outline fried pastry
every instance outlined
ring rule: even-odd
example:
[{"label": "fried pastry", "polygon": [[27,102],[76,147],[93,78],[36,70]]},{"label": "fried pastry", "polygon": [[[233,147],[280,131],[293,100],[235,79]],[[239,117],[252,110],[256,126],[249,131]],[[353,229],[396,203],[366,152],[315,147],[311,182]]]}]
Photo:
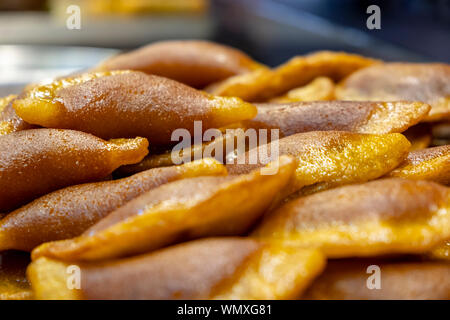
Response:
[{"label": "fried pastry", "polygon": [[[245,134],[244,130],[234,129],[226,129],[224,133],[220,136],[211,141],[200,144],[196,144],[191,147],[186,148],[186,150],[181,149],[177,155],[184,162],[188,162],[198,158],[213,157],[222,163],[226,163],[226,155],[233,152],[239,141],[244,141],[245,147],[249,144],[245,142]],[[119,168],[118,173],[120,175],[127,175],[132,174],[153,168],[170,166],[175,165],[172,155],[172,151],[167,151],[165,153],[147,156],[144,160],[137,164],[129,165]]]},{"label": "fried pastry", "polygon": [[[450,299],[450,264],[427,262],[412,262],[384,261],[361,259],[331,261],[321,276],[320,275],[302,297],[305,299],[336,300],[446,300]],[[366,272],[371,265],[379,268],[380,288],[368,288],[368,282],[372,285],[370,281],[371,272]]]},{"label": "fried pastry", "polygon": [[32,263],[27,272],[32,284],[36,298],[41,299],[292,299],[299,296],[324,267],[325,259],[319,251],[261,242],[246,238],[237,238],[230,237],[197,240],[181,244],[139,256],[113,261],[92,263],[79,263],[80,273],[80,289],[69,290],[66,285],[68,275],[66,271],[70,263],[45,258],[40,258]]},{"label": "fried pastry", "polygon": [[48,85],[36,87],[28,92],[22,97],[13,101],[13,105],[18,115],[28,122],[46,127],[56,128],[73,129],[93,134],[104,139],[117,138],[129,138],[139,136],[148,138],[152,146],[172,144],[171,135],[175,129],[188,129],[192,136],[194,129],[194,120],[201,120],[203,130],[210,128],[219,128],[228,124],[251,118],[256,115],[256,107],[237,98],[215,97],[172,80],[135,71],[114,71],[104,73],[84,74],[75,78],[58,80]]},{"label": "fried pastry", "polygon": [[337,99],[346,100],[358,100],[391,101],[398,100],[421,101],[429,104],[433,107],[425,120],[432,121],[450,118],[450,65],[434,63],[427,64],[401,63],[387,63],[374,65],[355,72],[343,81],[336,90],[336,95]]},{"label": "fried pastry", "polygon": [[12,101],[18,96],[14,95],[10,95],[0,99],[0,136],[3,135],[8,134],[12,132],[29,129],[35,127],[31,125],[22,120],[15,112],[12,106]]},{"label": "fried pastry", "polygon": [[285,93],[290,90],[307,84],[319,76],[323,76],[328,77],[336,81],[340,80],[359,69],[366,67],[379,62],[376,60],[356,55],[339,52],[334,52],[322,51],[303,56],[298,56],[291,59],[285,63],[272,70],[266,69],[258,69],[250,73],[235,76],[218,83],[210,85],[206,90],[216,95],[239,97],[246,101],[265,101]]},{"label": "fried pastry", "polygon": [[308,193],[318,190],[322,190],[344,184],[362,182],[378,178],[395,168],[405,159],[410,145],[405,137],[397,133],[378,135],[353,133],[337,131],[316,131],[292,135],[251,150],[237,157],[236,162],[227,164],[227,169],[230,174],[239,174],[246,173],[268,162],[272,156],[271,152],[278,150],[280,155],[291,155],[299,161],[294,178],[289,187],[289,192],[294,192],[305,186],[310,186],[303,192]]},{"label": "fried pastry", "polygon": [[153,169],[139,173],[133,176],[117,180],[79,185],[62,189],[46,195],[12,212],[0,221],[0,250],[13,249],[30,251],[38,245],[45,242],[72,238],[79,235],[111,212],[140,195],[163,184],[181,179],[200,176],[215,176],[226,175],[226,168],[214,159],[207,159],[191,162],[184,165]]},{"label": "fried pastry", "polygon": [[333,100],[334,96],[334,90],[335,86],[334,82],[330,78],[324,77],[318,77],[306,85],[301,87],[290,90],[284,95],[279,97],[274,98],[269,101],[277,103],[282,103],[304,101],[314,101]]},{"label": "fried pastry", "polygon": [[257,237],[282,240],[288,243],[311,248],[318,248],[330,258],[340,258],[362,256],[374,256],[386,254],[415,254],[427,252],[450,237],[450,188],[428,181],[418,181],[396,178],[372,181],[362,184],[346,186],[295,199],[287,203],[270,214],[252,234]]},{"label": "fried pastry", "polygon": [[450,184],[450,145],[436,147],[423,149],[410,152],[407,158],[399,167],[387,174],[388,177],[399,177],[418,180],[429,180],[441,183],[446,185]]},{"label": "fried pastry", "polygon": [[254,171],[247,175],[224,177],[203,177],[186,179],[166,184],[139,196],[113,212],[76,238],[54,242],[45,243],[33,250],[32,255],[33,259],[43,256],[64,260],[97,260],[113,258],[154,250],[172,243],[184,240],[208,236],[231,235],[240,235],[247,231],[271,204],[273,200],[286,185],[292,177],[296,164],[292,157],[285,156],[263,168]]},{"label": "fried pastry", "polygon": [[29,254],[16,251],[5,251],[0,253],[0,300],[27,300],[32,299],[32,292],[28,281],[25,272],[29,262]]},{"label": "fried pastry", "polygon": [[256,117],[242,122],[244,127],[257,129],[264,128],[272,129],[276,128],[280,130],[282,135],[287,136],[298,133],[312,131],[343,131],[378,134],[400,132],[415,124],[425,117],[431,106],[418,102],[363,102],[341,101],[318,101],[316,102],[298,102],[282,104],[266,103],[257,105],[258,113]]},{"label": "fried pastry", "polygon": [[14,209],[38,197],[61,188],[77,184],[102,180],[119,166],[134,163],[141,161],[148,152],[148,142],[145,138],[125,139],[106,141],[86,133],[69,130],[47,129],[31,129],[0,136],[0,210],[4,212]]},{"label": "fried pastry", "polygon": [[249,72],[261,68],[265,68],[263,65],[256,62],[247,55],[241,51],[227,46],[206,41],[190,40],[183,41],[163,41],[148,45],[128,53],[118,55],[108,59],[95,68],[96,71],[103,71],[122,70],[126,69],[140,71],[150,74],[158,75],[178,81],[197,88],[202,88],[214,82],[220,81],[232,76]]}]

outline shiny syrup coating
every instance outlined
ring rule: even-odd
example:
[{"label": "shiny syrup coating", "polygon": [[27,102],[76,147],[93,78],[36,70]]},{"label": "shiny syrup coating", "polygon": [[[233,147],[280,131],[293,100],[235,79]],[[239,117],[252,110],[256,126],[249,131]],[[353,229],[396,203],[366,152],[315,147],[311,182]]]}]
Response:
[{"label": "shiny syrup coating", "polygon": [[281,104],[274,103],[256,104],[258,111],[257,116],[251,120],[243,121],[243,125],[248,128],[279,128],[282,135],[287,136],[298,133],[312,131],[343,131],[378,134],[400,132],[415,124],[425,117],[431,107],[427,104],[410,102],[364,102],[342,101],[318,101],[314,102],[297,102]]},{"label": "shiny syrup coating", "polygon": [[171,138],[173,131],[177,129],[187,129],[192,135],[194,131],[194,120],[202,121],[202,129],[219,128],[225,125],[250,118],[256,115],[256,107],[237,98],[215,97],[169,79],[134,71],[116,71],[94,74],[86,74],[73,78],[58,80],[48,85],[34,88],[22,99],[18,99],[13,102],[16,112],[24,119],[31,123],[47,127],[73,129],[91,133],[102,138],[128,138],[139,136],[148,138],[151,145],[166,145],[172,143]]},{"label": "shiny syrup coating", "polygon": [[278,208],[254,231],[254,236],[277,239],[301,246],[319,247],[327,256],[339,258],[357,256],[374,256],[382,254],[409,253],[423,253],[440,244],[450,237],[450,188],[428,181],[418,181],[396,178],[373,181],[357,185],[345,186],[295,199]]},{"label": "shiny syrup coating", "polygon": [[405,137],[397,133],[375,135],[377,134],[362,134],[339,131],[314,131],[310,132],[294,134],[250,150],[244,154],[238,156],[233,163],[227,163],[227,169],[230,174],[239,174],[246,173],[267,163],[278,151],[280,155],[289,155],[294,157],[299,161],[292,186],[292,192],[296,191],[303,187],[302,192],[309,193],[344,184],[368,181],[380,177],[398,166],[406,157],[410,144]]},{"label": "shiny syrup coating", "polygon": [[343,100],[355,100],[390,101],[399,100],[420,101],[430,104],[432,108],[426,120],[434,121],[442,119],[447,119],[450,115],[450,65],[437,63],[425,64],[403,63],[387,63],[372,66],[358,71],[346,78],[336,92],[336,98]]},{"label": "shiny syrup coating", "polygon": [[228,238],[211,238],[187,242],[138,256],[122,259],[90,263],[77,263],[82,273],[81,290],[68,290],[66,283],[68,263],[41,257],[32,263],[27,272],[38,299],[218,299],[222,300],[259,299],[290,299],[297,298],[310,285],[312,281],[323,269],[325,262],[324,256],[318,251],[302,249],[277,243],[268,243],[247,238],[226,237]]},{"label": "shiny syrup coating", "polygon": [[307,85],[292,89],[282,96],[276,97],[270,100],[270,102],[282,103],[304,101],[322,101],[333,100],[334,96],[335,85],[332,79],[325,77],[317,77],[309,83]]},{"label": "shiny syrup coating", "polygon": [[[222,240],[216,239],[189,242],[150,254],[145,255],[109,264],[101,264],[97,266],[87,266],[83,269],[86,275],[83,280],[83,293],[87,299],[95,299],[101,297],[108,299],[119,299],[125,296],[146,299],[185,299],[206,298],[213,294],[214,287],[230,278],[256,253],[261,249],[261,243],[250,239],[235,239],[231,238]],[[107,281],[111,285],[99,290],[98,284]],[[134,281],[140,277],[146,281]]]},{"label": "shiny syrup coating", "polygon": [[227,174],[225,167],[213,159],[206,159],[189,163],[185,165],[153,169],[139,173],[130,177],[118,180],[85,184],[74,186],[59,190],[44,196],[8,214],[0,223],[0,249],[15,249],[30,251],[36,246],[44,242],[71,238],[79,235],[111,212],[132,199],[146,192],[163,184],[180,179],[198,176],[219,175]]},{"label": "shiny syrup coating", "polygon": [[18,96],[14,95],[10,95],[0,99],[0,135],[8,134],[12,132],[35,128],[36,126],[31,125],[27,123],[17,115],[15,111],[12,106],[12,101]]},{"label": "shiny syrup coating", "polygon": [[145,138],[125,139],[119,139],[108,142],[86,133],[69,130],[47,129],[32,129],[9,134],[0,137],[0,210],[4,212],[18,207],[38,197],[61,188],[77,184],[101,180],[107,176],[119,166],[139,162],[148,152],[148,142]]},{"label": "shiny syrup coating", "polygon": [[399,177],[418,180],[429,180],[441,183],[446,185],[450,184],[450,145],[446,145],[418,150],[410,152],[406,160],[397,168],[389,173],[387,176],[392,177]]},{"label": "shiny syrup coating", "polygon": [[250,73],[234,76],[217,83],[211,85],[206,88],[207,91],[215,95],[240,97],[246,101],[265,101],[283,94],[290,90],[307,84],[316,78],[321,76],[325,76],[337,81],[342,79],[357,70],[379,62],[379,61],[353,54],[349,54],[341,52],[320,51],[303,56],[297,56],[273,69],[258,69]]},{"label": "shiny syrup coating", "polygon": [[209,84],[222,80],[235,75],[245,73],[258,68],[263,68],[263,66],[257,63],[244,53],[236,49],[226,46],[206,41],[199,41],[187,40],[185,41],[164,41],[148,45],[133,51],[115,56],[107,60],[94,69],[103,71],[120,70],[126,69],[140,71],[147,73],[161,76],[181,82],[196,88],[202,88]]},{"label": "shiny syrup coating", "polygon": [[285,156],[267,166],[262,170],[256,170],[247,175],[222,177],[198,177],[171,182],[149,191],[134,199],[114,211],[87,230],[81,236],[71,239],[45,243],[34,249],[32,253],[33,260],[43,256],[72,261],[90,261],[121,257],[157,249],[164,246],[186,240],[209,236],[242,235],[257,221],[289,181],[295,168],[295,161],[290,157]]}]

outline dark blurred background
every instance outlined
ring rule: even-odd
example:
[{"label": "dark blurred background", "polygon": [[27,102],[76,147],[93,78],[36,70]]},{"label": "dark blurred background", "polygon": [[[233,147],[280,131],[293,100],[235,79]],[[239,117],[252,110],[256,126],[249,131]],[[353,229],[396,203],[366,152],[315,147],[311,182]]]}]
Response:
[{"label": "dark blurred background", "polygon": [[[388,1],[344,0],[0,0],[0,84],[26,82],[36,78],[49,77],[87,67],[119,51],[99,48],[127,50],[158,40],[175,39],[207,39],[231,45],[242,49],[261,62],[274,66],[297,54],[326,49],[348,51],[393,61],[435,61],[450,62],[450,0],[392,0]],[[367,7],[374,4],[379,6],[381,11],[381,30],[369,30],[366,26],[366,21],[370,14],[366,13]],[[79,6],[81,14],[81,29],[67,29],[66,22],[70,15],[66,9],[71,5]]]}]

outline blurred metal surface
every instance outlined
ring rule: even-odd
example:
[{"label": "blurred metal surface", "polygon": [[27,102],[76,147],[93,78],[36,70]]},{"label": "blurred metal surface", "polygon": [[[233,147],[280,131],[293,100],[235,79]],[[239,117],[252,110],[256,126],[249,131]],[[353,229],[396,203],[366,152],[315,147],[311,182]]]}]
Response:
[{"label": "blurred metal surface", "polygon": [[210,17],[206,15],[188,14],[183,15],[171,14],[166,14],[135,16],[116,16],[102,17],[95,19],[81,19],[81,29],[69,30],[66,26],[66,20],[52,17],[48,12],[24,12],[14,13],[0,13],[0,44],[36,44],[59,45],[76,45],[98,47],[133,48],[152,41],[172,39],[195,38],[210,38],[212,29]]},{"label": "blurred metal surface", "polygon": [[119,51],[115,49],[80,47],[44,46],[22,45],[0,45],[0,96],[20,92],[24,86],[30,83],[42,83],[47,82],[56,77],[69,74],[75,71],[85,69],[94,65]]}]

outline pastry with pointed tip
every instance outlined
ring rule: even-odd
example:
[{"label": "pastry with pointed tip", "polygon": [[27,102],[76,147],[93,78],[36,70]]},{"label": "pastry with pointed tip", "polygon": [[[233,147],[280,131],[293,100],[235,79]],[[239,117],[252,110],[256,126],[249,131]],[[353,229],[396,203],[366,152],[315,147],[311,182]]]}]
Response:
[{"label": "pastry with pointed tip", "polygon": [[32,253],[33,259],[43,256],[64,260],[80,261],[108,259],[135,254],[157,249],[175,242],[207,236],[240,235],[246,232],[260,217],[290,180],[296,167],[296,162],[292,157],[284,156],[265,167],[254,171],[246,175],[223,177],[201,177],[181,180],[163,185],[136,198],[114,211],[87,230],[80,236],[72,239],[46,243],[34,249]]},{"label": "pastry with pointed tip", "polygon": [[340,80],[359,69],[378,63],[379,61],[357,55],[340,52],[321,51],[302,56],[297,56],[274,69],[258,69],[252,72],[228,78],[221,82],[213,84],[206,88],[207,91],[215,95],[240,97],[246,101],[265,101],[283,94],[291,89],[306,85],[317,77],[323,76],[328,77],[336,81]]},{"label": "pastry with pointed tip", "polygon": [[237,238],[230,237],[204,239],[184,243],[139,256],[105,262],[78,263],[82,276],[79,290],[67,290],[67,271],[68,263],[43,257],[33,262],[27,270],[36,299],[108,299],[118,300],[183,299],[187,300],[196,299],[293,299],[298,297],[324,268],[325,260],[322,254],[318,251],[262,242],[247,238]]},{"label": "pastry with pointed tip", "polygon": [[386,175],[389,177],[398,177],[419,180],[428,180],[437,182],[442,184],[449,185],[450,183],[450,145],[441,146],[423,149],[410,152],[406,160],[398,167]]},{"label": "pastry with pointed tip", "polygon": [[343,131],[378,134],[402,132],[425,117],[430,109],[429,105],[418,102],[364,102],[342,101],[319,101],[315,102],[297,102],[281,104],[270,103],[256,104],[258,111],[257,117],[241,122],[244,127],[257,129],[264,128],[271,129],[276,128],[280,130],[282,135],[286,136],[309,131]]},{"label": "pastry with pointed tip", "polygon": [[398,100],[421,101],[430,104],[432,108],[429,114],[425,119],[427,121],[435,121],[443,119],[448,119],[450,116],[450,65],[446,64],[432,63],[427,64],[411,63],[387,63],[374,65],[360,70],[352,74],[341,83],[336,90],[336,98],[342,100],[352,100],[393,101]]},{"label": "pastry with pointed tip", "polygon": [[264,66],[256,62],[243,52],[234,48],[212,42],[196,40],[186,40],[182,41],[162,41],[150,44],[133,51],[115,56],[105,61],[93,70],[102,71],[122,70],[126,69],[139,71],[172,79],[196,88],[202,88],[211,83],[220,81],[232,76],[249,72],[261,68],[265,68]]},{"label": "pastry with pointed tip", "polygon": [[0,135],[4,135],[8,134],[12,132],[30,129],[36,127],[27,123],[16,114],[12,106],[12,100],[16,99],[17,95],[10,95],[6,97],[0,98]]},{"label": "pastry with pointed tip", "polygon": [[405,158],[408,152],[410,144],[404,136],[398,133],[378,135],[364,134],[336,131],[314,131],[291,135],[251,150],[240,156],[232,163],[227,163],[227,169],[230,174],[241,174],[246,173],[270,161],[273,156],[270,152],[293,156],[298,160],[298,165],[293,179],[288,190],[289,193],[302,189],[305,194],[345,184],[363,182],[377,178],[389,172],[399,165]]},{"label": "pastry with pointed tip", "polygon": [[98,181],[106,177],[117,168],[122,165],[140,162],[148,152],[148,142],[145,138],[121,139],[106,141],[86,133],[71,130],[49,129],[32,129],[11,133],[0,137],[0,193],[0,210],[4,212],[11,210],[52,191],[76,184]]},{"label": "pastry with pointed tip", "polygon": [[[324,300],[450,300],[450,264],[431,262],[409,261],[389,261],[366,259],[352,259],[350,260],[338,260],[329,262],[324,272],[313,283],[303,295],[303,299]],[[381,282],[369,281],[368,278],[374,276],[376,271],[368,272],[370,265],[378,268]],[[369,288],[368,283],[374,284]]]},{"label": "pastry with pointed tip", "polygon": [[130,177],[117,180],[84,184],[61,189],[37,199],[7,215],[4,219],[0,220],[0,250],[12,249],[30,251],[35,247],[45,242],[72,238],[79,235],[113,211],[138,196],[163,184],[181,179],[202,176],[222,176],[227,174],[224,166],[214,159],[207,158],[202,160],[191,162],[184,165],[153,169],[139,173]]},{"label": "pastry with pointed tip", "polygon": [[[148,155],[144,160],[137,164],[123,166],[117,170],[117,174],[122,175],[127,175],[132,174],[153,168],[171,166],[176,165],[175,161],[181,160],[185,163],[186,162],[192,161],[192,159],[213,157],[222,163],[226,163],[227,157],[235,154],[237,149],[242,149],[243,152],[248,151],[249,144],[246,139],[244,129],[227,129],[210,142],[205,142],[201,144],[195,144],[190,147],[175,152],[175,157],[173,157],[173,150],[160,154]],[[243,144],[244,146],[240,147],[239,143]]]},{"label": "pastry with pointed tip", "polygon": [[378,180],[356,185],[345,186],[292,200],[271,213],[253,232],[253,236],[260,238],[267,238],[310,248],[318,248],[329,258],[340,258],[385,255],[390,254],[416,254],[425,253],[450,238],[450,188],[428,181],[392,178]]},{"label": "pastry with pointed tip", "polygon": [[139,136],[148,138],[152,146],[173,144],[172,137],[173,131],[177,129],[187,129],[192,136],[194,132],[194,121],[201,121],[204,132],[209,128],[219,128],[228,124],[251,118],[256,115],[256,107],[237,98],[227,97],[216,97],[169,79],[134,71],[113,71],[109,72],[85,74],[72,78],[61,79],[46,85],[36,87],[27,92],[20,98],[13,101],[13,105],[18,115],[30,123],[52,128],[73,129],[93,134],[104,139],[117,138],[129,138]]},{"label": "pastry with pointed tip", "polygon": [[281,103],[293,102],[304,101],[320,101],[333,100],[334,96],[334,90],[335,86],[334,81],[327,77],[319,77],[307,84],[307,85],[290,90],[282,96],[270,99],[270,102]]},{"label": "pastry with pointed tip", "polygon": [[30,260],[28,254],[16,251],[4,251],[0,253],[0,300],[28,300],[33,298],[31,289],[25,273]]}]

